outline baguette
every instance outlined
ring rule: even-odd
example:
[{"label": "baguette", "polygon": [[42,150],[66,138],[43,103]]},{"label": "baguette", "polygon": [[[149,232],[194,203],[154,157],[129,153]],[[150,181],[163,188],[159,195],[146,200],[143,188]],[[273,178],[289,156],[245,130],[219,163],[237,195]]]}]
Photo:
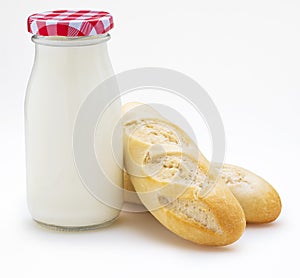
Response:
[{"label": "baguette", "polygon": [[[276,220],[280,214],[282,205],[279,195],[271,185],[263,179],[255,174],[247,170],[237,166],[224,164],[221,175],[224,181],[241,205],[244,211],[247,223],[267,223]],[[170,129],[173,137],[177,136],[181,138],[175,141],[175,144],[181,141],[187,142],[186,150],[191,154],[196,153],[200,156],[202,163],[208,167],[209,163],[202,153],[197,148],[194,142],[189,138],[187,134],[178,127],[168,122],[160,116],[158,112],[149,106],[138,103],[130,103],[123,105],[123,115],[134,108],[143,107],[142,111],[147,110],[147,115],[138,110],[136,110],[135,120],[140,120],[146,117],[154,117],[153,123],[156,123],[156,129],[155,133],[159,134],[158,130],[164,130],[163,134]],[[124,187],[125,189],[133,192],[135,190],[132,184],[130,177],[124,171]],[[174,144],[174,140],[171,143],[166,140],[162,141],[157,138],[152,139],[151,143],[163,144]],[[141,204],[138,196],[134,199],[134,203]],[[160,125],[163,120],[164,125]],[[137,122],[133,125],[137,126]]]},{"label": "baguette", "polygon": [[277,219],[280,214],[282,206],[281,204],[281,200],[278,193],[276,191],[270,184],[260,177],[250,171],[237,166],[225,164],[223,167],[221,175],[225,182],[225,183],[230,189],[241,205],[243,209],[248,223],[268,223],[273,221]]},{"label": "baguette", "polygon": [[[148,120],[136,120],[124,123],[124,159],[126,170],[130,175],[130,179],[143,204],[158,221],[171,231],[181,237],[198,244],[214,246],[221,246],[231,244],[240,238],[244,231],[246,223],[244,213],[239,203],[225,184],[223,179],[217,180],[215,185],[209,193],[204,196],[205,186],[208,170],[207,160],[202,158],[200,151],[195,160],[195,152],[192,156],[188,151],[183,153],[172,135],[172,124],[157,134],[153,133],[153,121],[160,124],[155,127],[159,129],[160,125],[164,126],[165,122],[157,118]],[[188,140],[183,140],[188,150],[193,149]],[[172,138],[171,144],[167,138]],[[156,146],[153,142],[155,136]]]}]

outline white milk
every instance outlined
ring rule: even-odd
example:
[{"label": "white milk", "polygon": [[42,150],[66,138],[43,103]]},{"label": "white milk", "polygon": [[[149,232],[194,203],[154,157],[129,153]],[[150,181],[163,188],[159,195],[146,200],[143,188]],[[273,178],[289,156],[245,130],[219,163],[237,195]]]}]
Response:
[{"label": "white milk", "polygon": [[[108,34],[96,37],[76,39],[38,38],[33,39],[36,44],[36,53],[34,65],[28,85],[25,106],[26,154],[28,205],[33,219],[44,224],[51,225],[67,229],[85,229],[92,228],[109,223],[119,216],[120,210],[113,208],[98,201],[86,188],[81,180],[75,165],[72,144],[73,129],[77,113],[82,103],[93,89],[101,82],[113,74],[112,67],[108,55],[106,42],[109,38]],[[107,137],[120,115],[121,105],[120,101],[116,101],[112,108],[108,110],[104,118],[106,122],[101,125],[101,131],[97,130],[95,143],[102,141],[105,145],[111,139]],[[109,145],[105,146],[101,145],[101,162],[109,171],[110,178],[117,185],[122,186],[122,170],[113,161],[112,151]],[[116,203],[122,204],[122,193],[113,190],[105,193]]]}]

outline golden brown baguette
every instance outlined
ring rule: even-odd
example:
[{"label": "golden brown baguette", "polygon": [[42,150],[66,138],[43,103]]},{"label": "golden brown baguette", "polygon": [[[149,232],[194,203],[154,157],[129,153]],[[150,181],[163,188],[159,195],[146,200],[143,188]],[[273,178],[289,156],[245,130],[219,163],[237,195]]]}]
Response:
[{"label": "golden brown baguette", "polygon": [[[155,148],[148,133],[143,129],[148,123],[146,119],[145,121],[140,123],[134,122],[129,122],[125,123],[124,134],[124,159],[126,169],[130,175],[130,178],[142,202],[149,211],[156,217],[158,221],[171,231],[183,238],[199,244],[215,246],[227,245],[232,243],[239,239],[245,228],[245,218],[244,213],[240,205],[229,189],[225,185],[222,179],[217,180],[215,185],[204,197],[203,192],[205,192],[204,183],[207,177],[207,160],[201,160],[201,153],[199,160],[187,153],[182,153],[180,148],[175,144],[165,143],[163,138],[160,144],[163,148]],[[138,125],[138,129],[132,129],[132,125]],[[149,125],[152,128],[152,118]],[[156,122],[161,121],[156,118]],[[142,126],[141,130],[137,130]]]},{"label": "golden brown baguette", "polygon": [[248,223],[266,223],[271,222],[277,219],[280,214],[282,205],[281,204],[281,200],[278,193],[276,191],[270,184],[260,177],[250,171],[237,166],[225,164],[223,167],[221,175],[224,180],[226,184],[237,199],[240,203],[243,209]]},{"label": "golden brown baguette", "polygon": [[[225,183],[240,203],[245,213],[246,219],[248,223],[267,223],[276,220],[281,211],[281,201],[279,195],[271,185],[262,178],[247,170],[237,166],[225,164],[222,171],[221,176],[225,181]],[[142,105],[142,111],[147,110],[147,115],[140,115],[142,114],[137,108],[136,113],[136,120],[151,117],[156,119],[152,121],[156,124],[156,129],[168,130],[168,122],[160,116],[158,112],[149,106],[138,103],[130,103],[123,105],[123,113],[125,114],[129,111]],[[173,137],[177,136],[183,138],[182,140],[178,139],[175,143],[176,144],[181,141],[187,142],[189,144],[185,149],[193,150],[188,153],[194,153],[195,148],[197,148],[187,134],[174,124],[169,123],[169,127],[172,129]],[[125,171],[124,176],[124,189],[131,191],[135,191],[130,179]],[[196,151],[201,158],[204,164],[208,165],[209,163],[201,152]],[[157,138],[152,139],[152,143],[161,143],[168,144],[167,140],[163,142]],[[134,199],[134,203],[139,203],[138,197]],[[165,125],[159,125],[162,120]],[[169,143],[174,144],[174,141]]]}]

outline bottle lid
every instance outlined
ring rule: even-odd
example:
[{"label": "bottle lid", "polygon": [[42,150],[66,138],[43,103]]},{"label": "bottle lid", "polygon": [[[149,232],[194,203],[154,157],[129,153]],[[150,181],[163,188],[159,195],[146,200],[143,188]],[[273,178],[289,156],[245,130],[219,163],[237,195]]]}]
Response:
[{"label": "bottle lid", "polygon": [[102,11],[80,10],[56,10],[53,11],[38,13],[32,15],[28,17],[27,24],[29,32],[35,35],[42,36],[57,36],[74,37],[91,36],[100,34],[104,34],[113,28],[114,24],[112,15],[106,12]]}]

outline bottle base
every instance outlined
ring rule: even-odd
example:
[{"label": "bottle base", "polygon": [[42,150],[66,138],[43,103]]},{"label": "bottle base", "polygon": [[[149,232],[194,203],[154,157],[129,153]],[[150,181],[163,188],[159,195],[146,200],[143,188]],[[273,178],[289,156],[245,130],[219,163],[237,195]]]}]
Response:
[{"label": "bottle base", "polygon": [[46,229],[55,231],[70,232],[77,232],[95,230],[100,229],[106,227],[110,225],[117,220],[118,216],[108,221],[100,224],[83,226],[61,226],[50,224],[49,224],[33,219],[38,225]]}]

